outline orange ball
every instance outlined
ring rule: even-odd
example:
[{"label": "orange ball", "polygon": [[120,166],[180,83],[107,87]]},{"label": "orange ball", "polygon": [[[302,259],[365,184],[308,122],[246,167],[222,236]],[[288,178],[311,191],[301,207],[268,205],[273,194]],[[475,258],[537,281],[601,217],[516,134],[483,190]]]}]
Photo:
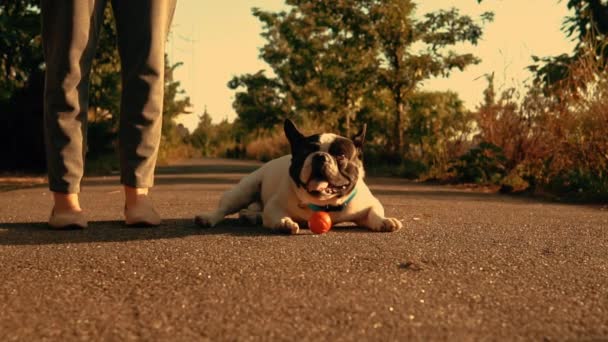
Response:
[{"label": "orange ball", "polygon": [[309,228],[313,233],[318,234],[322,234],[327,232],[332,228],[332,223],[330,215],[326,212],[318,211],[313,213],[310,217],[308,221]]}]

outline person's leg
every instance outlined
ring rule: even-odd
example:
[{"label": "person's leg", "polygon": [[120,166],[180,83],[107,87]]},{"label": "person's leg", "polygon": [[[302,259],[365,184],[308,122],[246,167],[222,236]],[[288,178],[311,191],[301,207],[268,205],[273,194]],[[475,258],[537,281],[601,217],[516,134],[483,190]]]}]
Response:
[{"label": "person's leg", "polygon": [[[119,137],[119,149],[121,168],[121,182],[124,186],[127,224],[140,223],[154,225],[160,224],[160,219],[147,199],[148,189],[154,185],[154,172],[161,135],[164,87],[165,55],[165,43],[175,7],[175,0],[113,0],[112,4],[117,24],[118,41],[122,70],[122,95]],[[138,215],[129,215],[131,207],[137,209]]]},{"label": "person's leg", "polygon": [[100,24],[103,19],[103,8],[106,0],[41,0],[42,22],[42,39],[46,70],[44,97],[44,122],[49,188],[53,192],[54,204],[53,214],[81,212],[78,197],[84,165],[84,157],[86,150],[86,129],[88,105],[89,75],[92,60],[94,55]]}]

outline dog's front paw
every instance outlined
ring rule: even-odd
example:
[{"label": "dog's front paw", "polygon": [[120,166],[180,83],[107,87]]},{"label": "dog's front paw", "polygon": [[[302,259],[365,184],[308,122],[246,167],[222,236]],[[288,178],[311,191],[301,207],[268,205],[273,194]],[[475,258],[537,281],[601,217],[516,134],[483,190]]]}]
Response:
[{"label": "dog's front paw", "polygon": [[398,230],[401,229],[403,225],[402,222],[395,218],[383,218],[379,220],[378,220],[372,224],[369,225],[369,229],[373,231],[384,232],[393,232]]},{"label": "dog's front paw", "polygon": [[224,217],[223,213],[215,212],[207,212],[209,213],[205,213],[195,216],[194,222],[199,226],[205,228],[213,227],[214,226],[221,221]]},{"label": "dog's front paw", "polygon": [[289,217],[285,217],[280,219],[280,221],[270,227],[273,231],[280,233],[292,234],[298,234],[299,230],[299,224],[294,221],[290,218]]}]

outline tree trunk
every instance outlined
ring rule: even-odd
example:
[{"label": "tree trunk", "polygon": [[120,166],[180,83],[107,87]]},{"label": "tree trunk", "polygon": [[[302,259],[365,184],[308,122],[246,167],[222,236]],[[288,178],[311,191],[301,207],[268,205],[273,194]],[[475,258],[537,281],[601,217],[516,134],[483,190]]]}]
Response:
[{"label": "tree trunk", "polygon": [[346,124],[345,131],[346,129],[345,135],[348,139],[349,138],[351,137],[350,130],[350,124],[351,110],[352,109],[347,106],[346,121],[345,126]]},{"label": "tree trunk", "polygon": [[347,95],[345,95],[346,100],[345,103],[346,112],[345,133],[345,137],[350,138],[351,138],[351,118],[354,118],[354,114],[356,111],[354,100],[352,100],[348,97],[348,93]]},{"label": "tree trunk", "polygon": [[395,123],[393,137],[394,140],[393,145],[393,152],[399,154],[399,157],[402,157],[404,152],[404,141],[403,128],[404,108],[405,108],[401,94],[401,90],[395,91],[394,98],[396,108],[395,117],[396,122]]}]

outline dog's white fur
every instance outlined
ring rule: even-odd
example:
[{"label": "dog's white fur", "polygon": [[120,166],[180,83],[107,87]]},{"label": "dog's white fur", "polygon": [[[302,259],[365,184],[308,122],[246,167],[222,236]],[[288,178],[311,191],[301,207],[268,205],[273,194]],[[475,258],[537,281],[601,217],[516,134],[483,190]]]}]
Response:
[{"label": "dog's white fur", "polygon": [[[289,169],[291,162],[291,155],[287,155],[268,162],[252,173],[246,176],[234,187],[223,194],[216,210],[198,215],[195,220],[200,226],[213,226],[223,220],[225,216],[241,211],[240,216],[256,223],[260,217],[264,226],[276,231],[297,234],[301,224],[306,223],[313,211],[306,206],[310,203],[317,205],[341,205],[350,195],[345,196],[341,199],[330,198],[326,200],[314,199],[305,189],[296,186],[289,173]],[[385,218],[384,209],[380,202],[373,196],[363,179],[363,169],[355,188],[357,193],[342,211],[328,212],[333,223],[348,222],[353,222],[359,226],[366,227],[373,231],[394,231],[402,228],[402,223],[395,218]]]}]

